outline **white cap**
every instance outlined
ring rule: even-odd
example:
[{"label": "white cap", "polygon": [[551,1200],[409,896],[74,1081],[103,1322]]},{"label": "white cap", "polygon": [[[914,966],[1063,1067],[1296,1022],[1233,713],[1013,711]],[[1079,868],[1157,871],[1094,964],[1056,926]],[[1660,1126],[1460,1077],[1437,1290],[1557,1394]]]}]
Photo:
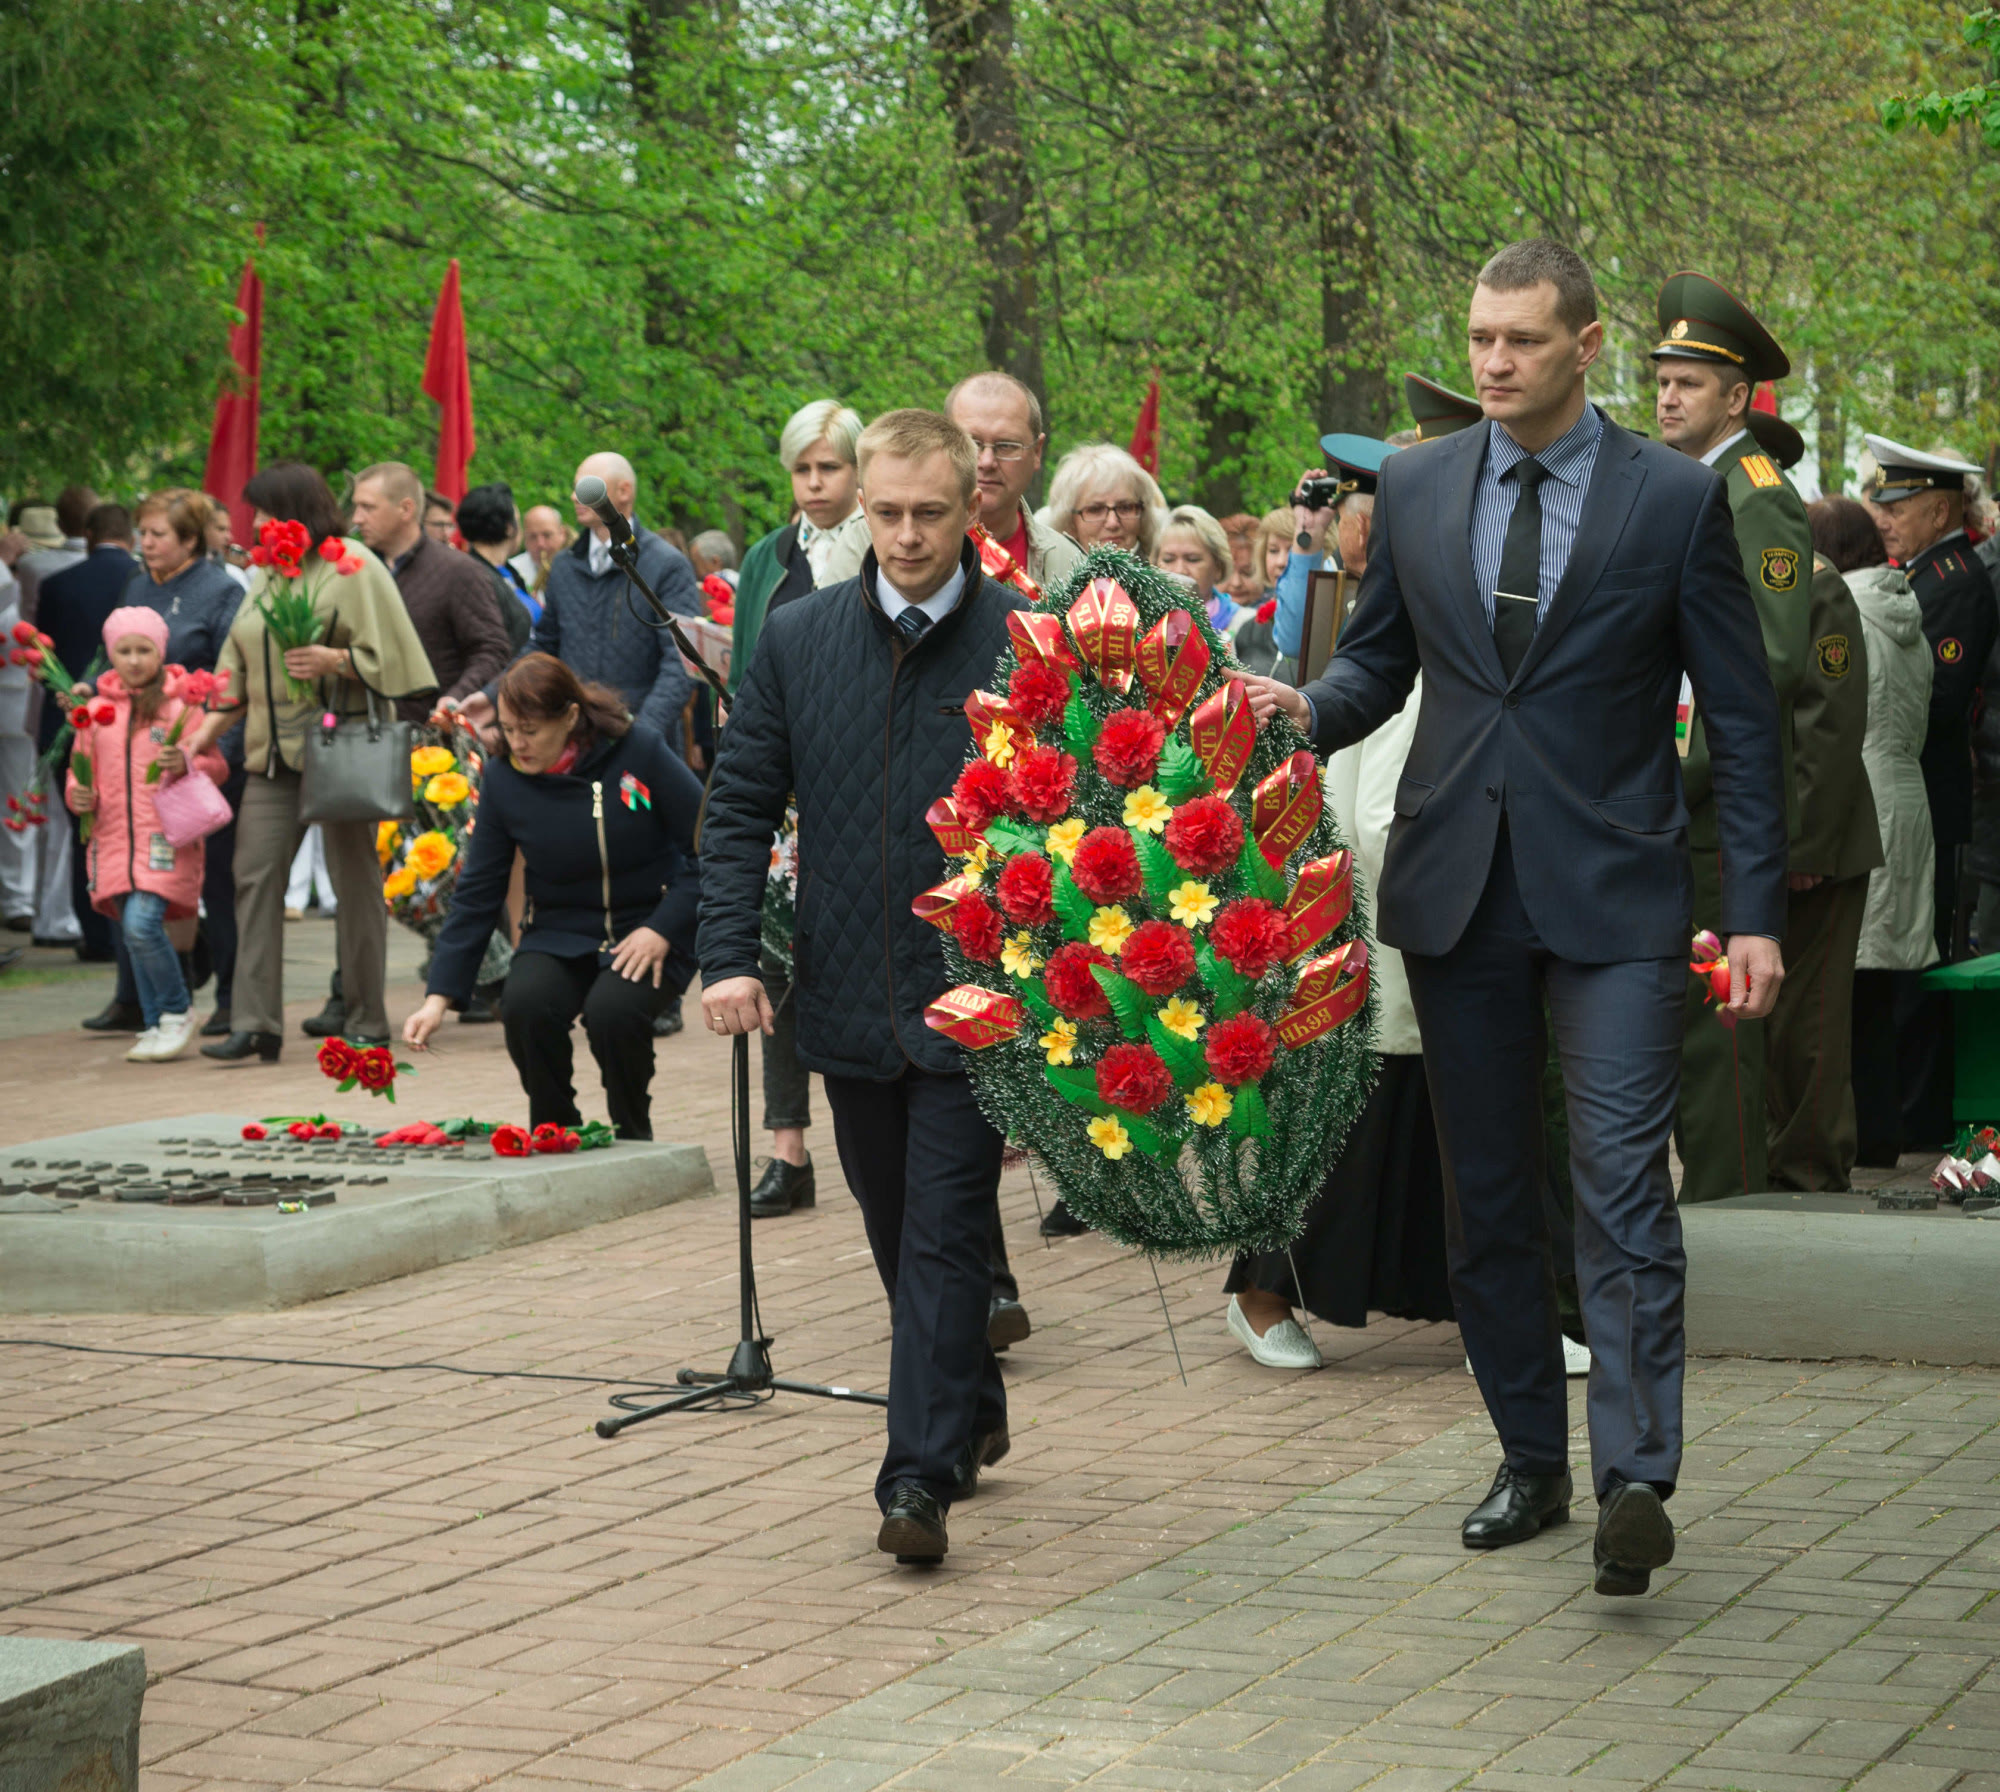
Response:
[{"label": "white cap", "polygon": [[1957,454],[1919,451],[1881,435],[1865,434],[1865,445],[1880,469],[1880,484],[1869,495],[1877,503],[1895,502],[1927,490],[1963,492],[1966,475],[1978,476],[1982,469]]}]

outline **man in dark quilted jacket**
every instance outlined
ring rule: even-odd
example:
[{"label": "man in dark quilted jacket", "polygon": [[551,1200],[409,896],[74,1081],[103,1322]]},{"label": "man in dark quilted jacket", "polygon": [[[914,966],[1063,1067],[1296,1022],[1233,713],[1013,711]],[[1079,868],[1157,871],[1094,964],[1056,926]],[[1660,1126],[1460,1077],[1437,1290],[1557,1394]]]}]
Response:
[{"label": "man in dark quilted jacket", "polygon": [[878,1478],[879,1548],[905,1562],[935,1562],[947,1551],[946,1513],[1008,1449],[1004,1385],[986,1334],[993,1275],[988,1243],[1003,1142],[975,1104],[961,1048],[925,1023],[924,1008],[949,987],[937,931],[911,913],[912,899],[948,876],[946,858],[923,817],[961,770],[968,743],[964,698],[987,685],[1006,640],[1011,593],[986,577],[966,532],[975,498],[976,450],[956,424],[934,413],[902,409],[879,418],[858,440],[862,503],[872,542],[860,574],[776,610],[766,623],[720,743],[702,843],[703,893],[699,941],[707,1025],[721,1033],[770,1032],[773,1013],[758,974],[760,915],[773,834],[795,792],[800,860],[793,982],[799,1060],[823,1075],[842,1169],[858,1203],[893,1312],[887,1449]]}]

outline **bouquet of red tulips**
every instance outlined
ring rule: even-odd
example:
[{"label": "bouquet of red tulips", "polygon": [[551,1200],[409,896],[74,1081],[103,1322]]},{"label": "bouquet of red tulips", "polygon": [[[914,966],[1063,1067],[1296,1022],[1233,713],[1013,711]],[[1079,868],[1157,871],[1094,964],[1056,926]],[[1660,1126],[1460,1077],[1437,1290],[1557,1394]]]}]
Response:
[{"label": "bouquet of red tulips", "polygon": [[[227,696],[230,675],[226,671],[217,673],[196,671],[182,674],[179,694],[185,706],[165,734],[163,745],[177,747],[192,716],[214,710],[219,699]],[[160,763],[157,757],[146,769],[145,782],[157,784],[162,776]]]},{"label": "bouquet of red tulips", "polygon": [[[309,532],[301,522],[272,519],[260,527],[258,546],[250,553],[252,564],[274,570],[279,582],[268,584],[256,605],[281,652],[319,643],[323,626],[316,609],[315,595],[306,576],[306,557],[311,544]],[[329,536],[318,546],[318,556],[345,577],[361,570],[363,562],[339,537]],[[288,691],[292,699],[302,701],[311,695],[311,686],[287,674]]]}]

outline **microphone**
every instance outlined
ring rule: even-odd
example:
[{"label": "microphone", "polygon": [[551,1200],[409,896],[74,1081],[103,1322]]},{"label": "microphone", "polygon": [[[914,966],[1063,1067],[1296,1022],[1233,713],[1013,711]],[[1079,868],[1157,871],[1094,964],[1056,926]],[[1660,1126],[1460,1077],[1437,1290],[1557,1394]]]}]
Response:
[{"label": "microphone", "polygon": [[606,527],[612,542],[621,546],[629,544],[633,538],[630,523],[611,500],[605,483],[599,476],[585,474],[578,479],[574,492],[575,501],[590,509]]}]

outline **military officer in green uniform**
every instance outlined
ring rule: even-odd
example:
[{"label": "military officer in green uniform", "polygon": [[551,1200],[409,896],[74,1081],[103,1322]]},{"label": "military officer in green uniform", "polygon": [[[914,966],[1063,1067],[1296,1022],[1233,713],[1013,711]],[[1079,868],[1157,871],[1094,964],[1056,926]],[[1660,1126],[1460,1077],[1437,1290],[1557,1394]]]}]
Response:
[{"label": "military officer in green uniform", "polygon": [[[1786,975],[1776,1006],[1764,1025],[1768,1180],[1772,1189],[1846,1191],[1857,1148],[1856,1116],[1851,1091],[1853,977],[1870,872],[1884,862],[1873,797],[1861,755],[1868,721],[1866,654],[1859,608],[1843,576],[1816,556],[1809,591],[1810,654],[1792,715],[1799,828],[1789,853],[1790,891],[1783,951]],[[1800,432],[1774,415],[1753,410],[1747,422],[1759,447],[1787,472],[1803,456]]]},{"label": "military officer in green uniform", "polygon": [[1403,377],[1405,401],[1414,421],[1418,442],[1430,442],[1484,420],[1483,409],[1477,399],[1454,391],[1420,375],[1407,372]]},{"label": "military officer in green uniform", "polygon": [[[1793,746],[1793,711],[1810,659],[1811,536],[1802,499],[1749,429],[1750,403],[1757,384],[1784,378],[1790,371],[1787,355],[1753,313],[1721,284],[1696,272],[1670,276],[1659,294],[1655,413],[1664,442],[1722,474],[1750,588],[1757,603],[1769,670],[1779,703],[1787,782],[1788,835],[1796,840],[1799,826]],[[1684,1169],[1679,1199],[1690,1203],[1761,1191],[1767,1186],[1763,1022],[1725,1027],[1705,1004],[1701,984],[1690,976],[1676,1142]],[[1681,750],[1694,878],[1694,927],[1720,931],[1721,918],[1719,837],[1704,727],[1684,680],[1677,744]]]}]

